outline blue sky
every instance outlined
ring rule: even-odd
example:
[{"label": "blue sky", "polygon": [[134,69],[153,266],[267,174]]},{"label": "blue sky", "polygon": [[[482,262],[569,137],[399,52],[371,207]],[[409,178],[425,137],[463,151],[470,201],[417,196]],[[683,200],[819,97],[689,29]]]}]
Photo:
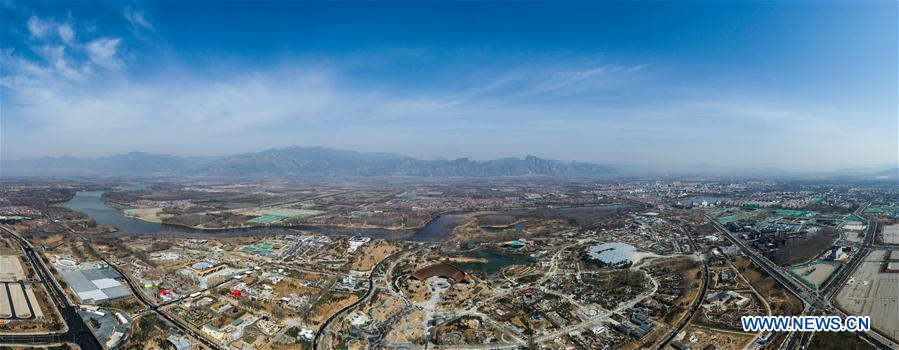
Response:
[{"label": "blue sky", "polygon": [[7,159],[44,156],[101,156],[137,150],[182,155],[221,155],[295,145],[316,145],[362,151],[395,152],[426,159],[464,157],[486,159],[531,154],[554,159],[637,165],[711,164],[729,168],[777,167],[799,171],[896,164],[899,152],[897,105],[897,2],[417,3],[7,2],[2,2],[2,76],[2,156]]}]

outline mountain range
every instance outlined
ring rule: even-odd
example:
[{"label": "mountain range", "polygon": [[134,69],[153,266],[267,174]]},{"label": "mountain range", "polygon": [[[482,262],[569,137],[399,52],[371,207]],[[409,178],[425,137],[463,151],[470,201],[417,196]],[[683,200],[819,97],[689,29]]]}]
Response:
[{"label": "mountain range", "polygon": [[364,153],[320,147],[292,147],[218,157],[184,157],[137,152],[96,158],[50,157],[10,160],[3,160],[0,164],[0,175],[85,175],[96,174],[119,175],[151,174],[168,175],[244,176],[261,175],[284,176],[297,175],[388,176],[481,177],[538,175],[549,176],[592,176],[615,173],[611,165],[559,161],[544,159],[529,155],[522,159],[508,158],[485,161],[476,161],[463,158],[452,160],[423,160],[391,153]]}]

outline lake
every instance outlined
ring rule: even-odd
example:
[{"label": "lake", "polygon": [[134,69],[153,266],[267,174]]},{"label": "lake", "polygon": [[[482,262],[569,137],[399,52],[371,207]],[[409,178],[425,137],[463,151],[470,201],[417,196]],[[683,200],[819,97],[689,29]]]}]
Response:
[{"label": "lake", "polygon": [[[162,234],[182,236],[219,236],[229,237],[268,234],[293,234],[303,231],[319,234],[338,235],[360,235],[374,238],[420,242],[442,242],[450,239],[455,228],[468,222],[471,218],[471,212],[461,211],[447,212],[436,217],[419,230],[358,229],[333,226],[318,226],[268,227],[220,230],[201,230],[180,226],[155,223],[128,217],[118,210],[108,207],[101,199],[103,191],[83,191],[78,193],[70,201],[63,203],[64,207],[86,214],[102,226],[116,227],[120,230],[112,236],[136,236],[156,234]],[[545,214],[549,212],[565,214],[600,211],[607,214],[624,207],[620,205],[602,205],[595,206],[560,208],[547,208],[537,209],[537,213]],[[522,212],[528,209],[513,209],[509,212]]]},{"label": "lake", "polygon": [[[443,220],[436,219],[420,231],[427,233],[419,238],[413,231],[378,229],[357,229],[327,226],[268,227],[220,230],[201,230],[180,226],[155,223],[128,217],[118,210],[108,207],[101,199],[103,191],[83,191],[77,193],[71,200],[62,204],[66,208],[86,214],[102,226],[116,227],[120,230],[112,235],[117,237],[150,235],[205,236],[233,237],[269,234],[293,234],[303,231],[319,234],[340,235],[360,235],[374,238],[393,239],[408,239],[418,241],[425,241],[446,239],[450,235],[445,231],[441,231],[439,227],[445,227]],[[453,232],[450,227],[449,233]]]},{"label": "lake", "polygon": [[450,239],[455,228],[468,222],[472,219],[467,213],[459,212],[443,213],[436,217],[408,239],[412,241],[426,242],[443,241]]},{"label": "lake", "polygon": [[487,275],[494,276],[505,267],[513,265],[526,265],[534,263],[536,259],[528,255],[511,253],[489,249],[480,249],[460,255],[464,257],[482,259],[486,262],[477,262],[473,261],[467,262],[453,262],[452,264],[468,272],[481,272]]}]

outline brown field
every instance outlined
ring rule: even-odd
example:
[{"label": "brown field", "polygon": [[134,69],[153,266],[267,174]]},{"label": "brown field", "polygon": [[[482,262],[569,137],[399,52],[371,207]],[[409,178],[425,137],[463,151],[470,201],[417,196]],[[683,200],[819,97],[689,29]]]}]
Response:
[{"label": "brown field", "polygon": [[362,246],[355,254],[358,258],[352,265],[352,270],[362,271],[366,271],[370,270],[379,262],[388,256],[400,250],[400,248],[388,242],[371,242]]},{"label": "brown field", "polygon": [[300,296],[305,295],[316,295],[321,291],[315,288],[302,286],[295,280],[288,278],[283,280],[279,283],[273,286],[275,292],[278,297],[282,297],[294,293]]},{"label": "brown field", "polygon": [[725,350],[738,349],[742,349],[752,341],[754,336],[750,334],[745,334],[737,332],[726,332],[707,328],[690,324],[685,330],[685,335],[681,342],[687,345],[692,349],[703,349],[710,345],[714,346],[715,349]]},{"label": "brown field", "polygon": [[875,349],[873,346],[862,340],[856,334],[849,332],[817,332],[814,336],[809,344],[808,349],[828,350],[862,350]]},{"label": "brown field", "polygon": [[5,238],[0,238],[0,255],[17,255],[20,250],[19,246],[11,241]]},{"label": "brown field", "polygon": [[670,324],[677,324],[686,314],[695,299],[698,295],[702,282],[701,277],[701,270],[697,263],[688,259],[681,259],[670,261],[663,261],[658,264],[671,268],[674,271],[678,271],[684,279],[680,288],[685,292],[671,303],[677,306],[676,311],[665,316],[664,321]]},{"label": "brown field", "polygon": [[801,311],[803,306],[801,301],[781,286],[773,279],[765,273],[757,269],[748,259],[738,258],[732,263],[737,269],[769,304],[773,315],[798,315]]},{"label": "brown field", "polygon": [[337,312],[355,302],[359,297],[354,294],[335,292],[331,291],[329,295],[324,296],[310,311],[307,315],[307,320],[317,328],[327,319]]}]

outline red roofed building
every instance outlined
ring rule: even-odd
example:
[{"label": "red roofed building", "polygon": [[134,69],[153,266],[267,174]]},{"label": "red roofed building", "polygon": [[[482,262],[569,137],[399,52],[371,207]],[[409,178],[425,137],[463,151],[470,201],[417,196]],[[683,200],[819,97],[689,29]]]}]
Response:
[{"label": "red roofed building", "polygon": [[443,262],[436,263],[417,270],[410,275],[417,280],[425,280],[431,277],[437,276],[450,279],[457,283],[462,282],[470,282],[470,276],[462,270],[450,264]]}]

